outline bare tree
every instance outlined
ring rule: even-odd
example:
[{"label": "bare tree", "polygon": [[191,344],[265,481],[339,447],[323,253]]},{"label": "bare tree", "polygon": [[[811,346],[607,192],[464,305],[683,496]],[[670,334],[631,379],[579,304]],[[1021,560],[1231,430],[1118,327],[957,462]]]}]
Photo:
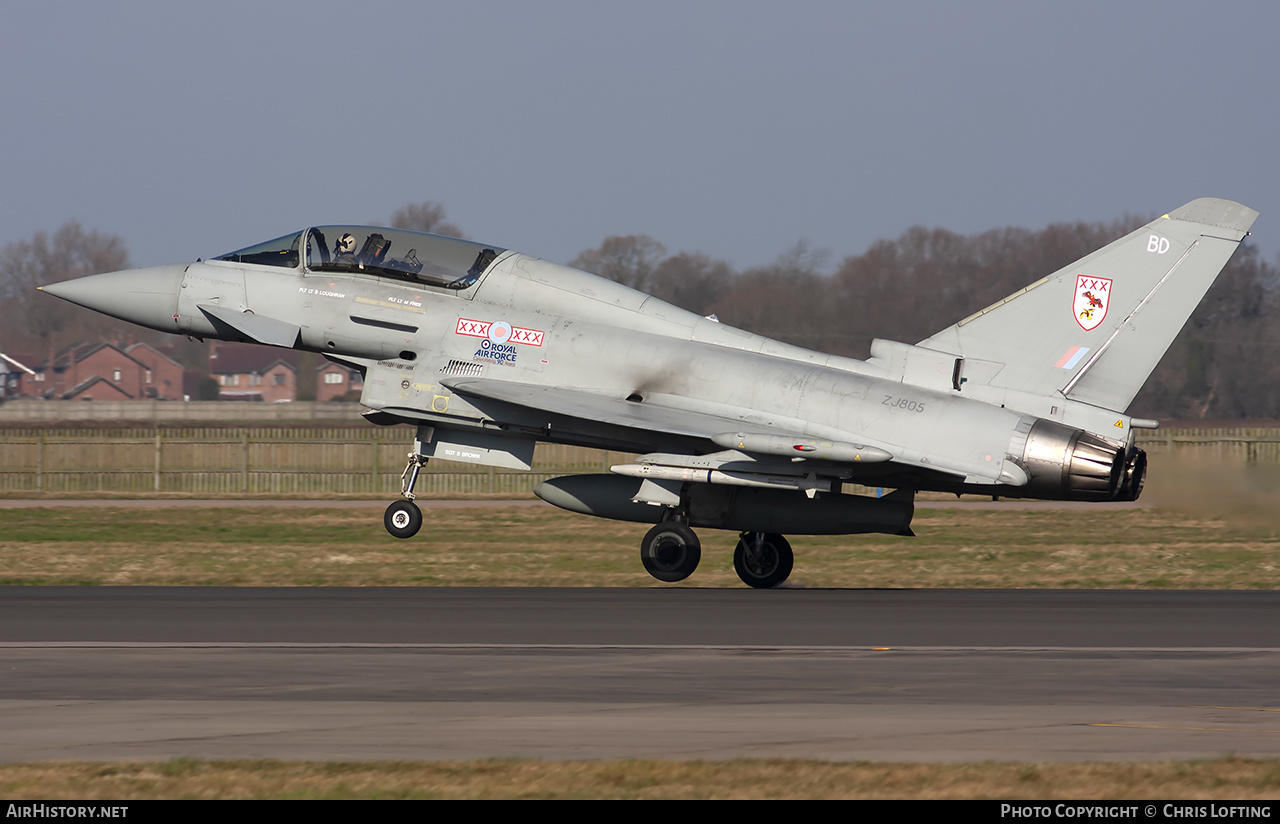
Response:
[{"label": "bare tree", "polygon": [[71,221],[60,228],[51,237],[43,231],[37,232],[32,239],[10,243],[0,249],[0,298],[3,302],[4,319],[0,326],[0,344],[15,350],[25,350],[44,356],[73,341],[111,338],[137,331],[137,328],[37,292],[37,286],[92,274],[121,270],[128,267],[128,256],[123,240],[117,236],[84,231],[78,222]]},{"label": "bare tree", "polygon": [[459,228],[445,220],[445,211],[443,206],[430,200],[419,203],[407,205],[394,212],[390,220],[390,227],[461,238],[467,237]]},{"label": "bare tree", "polygon": [[1107,224],[1057,224],[1040,231],[1004,227],[968,237],[937,228],[912,227],[897,239],[877,241],[863,254],[846,258],[836,272],[832,298],[844,306],[849,320],[847,342],[839,352],[866,358],[872,338],[878,337],[909,342],[919,341],[1114,240],[1146,221],[1134,217]]},{"label": "bare tree", "polygon": [[658,263],[666,253],[666,249],[660,242],[646,235],[608,236],[599,248],[585,251],[579,254],[569,265],[601,276],[638,290],[648,292],[652,286],[651,280]]},{"label": "bare tree", "polygon": [[758,334],[809,348],[828,351],[843,330],[840,319],[834,312],[836,306],[828,297],[832,279],[824,273],[828,254],[801,241],[780,256],[773,264],[748,270],[736,278],[731,289],[710,307],[722,321]]},{"label": "bare tree", "polygon": [[711,311],[711,306],[726,295],[733,286],[736,275],[727,263],[713,259],[704,254],[682,252],[662,260],[654,270],[650,279],[651,294],[674,305],[699,314],[705,314]]},{"label": "bare tree", "polygon": [[736,275],[729,265],[701,253],[682,252],[667,258],[664,245],[647,235],[608,236],[599,248],[583,251],[569,265],[610,279],[690,311],[705,315],[711,305],[729,291]]}]

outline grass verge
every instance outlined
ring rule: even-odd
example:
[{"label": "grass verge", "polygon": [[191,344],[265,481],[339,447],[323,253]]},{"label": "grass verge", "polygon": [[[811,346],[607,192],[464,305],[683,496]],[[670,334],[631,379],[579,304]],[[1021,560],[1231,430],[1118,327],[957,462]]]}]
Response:
[{"label": "grass verge", "polygon": [[836,763],[794,760],[561,762],[514,760],[344,763],[177,760],[154,763],[67,763],[0,765],[0,799],[37,798],[42,800],[255,799],[877,799],[1260,800],[1280,797],[1280,761],[1228,759],[1200,762],[1149,762],[1118,764],[953,764]]},{"label": "grass verge", "polygon": [[[386,535],[377,510],[308,508],[202,508],[132,509],[124,507],[0,510],[0,583],[27,585],[403,586],[548,586],[639,587],[660,585],[641,570],[637,548],[647,526],[596,519],[544,507],[498,507],[430,510],[421,534],[404,542]],[[793,536],[796,564],[788,587],[1272,589],[1280,578],[1280,530],[1257,520],[1161,510],[997,510],[921,509],[912,525],[918,536]],[[697,572],[680,586],[741,587],[731,565],[735,533],[702,529],[703,561]]]}]

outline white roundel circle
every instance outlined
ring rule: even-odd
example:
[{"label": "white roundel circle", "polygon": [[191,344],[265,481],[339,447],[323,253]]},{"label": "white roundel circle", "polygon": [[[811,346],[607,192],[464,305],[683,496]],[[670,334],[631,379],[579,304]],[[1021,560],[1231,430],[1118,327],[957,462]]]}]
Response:
[{"label": "white roundel circle", "polygon": [[500,321],[491,324],[488,333],[488,337],[492,342],[500,344],[505,343],[510,339],[512,331],[510,324]]}]

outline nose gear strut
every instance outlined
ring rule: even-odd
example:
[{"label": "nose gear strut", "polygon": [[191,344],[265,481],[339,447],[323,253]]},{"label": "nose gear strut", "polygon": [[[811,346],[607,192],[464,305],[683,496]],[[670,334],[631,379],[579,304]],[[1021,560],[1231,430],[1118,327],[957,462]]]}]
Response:
[{"label": "nose gear strut", "polygon": [[408,461],[401,478],[401,494],[405,500],[396,501],[389,505],[384,515],[384,525],[389,534],[397,538],[404,539],[410,538],[420,530],[424,519],[419,508],[413,501],[415,497],[414,490],[421,471],[426,466],[428,459],[417,453],[416,449],[408,454]]}]

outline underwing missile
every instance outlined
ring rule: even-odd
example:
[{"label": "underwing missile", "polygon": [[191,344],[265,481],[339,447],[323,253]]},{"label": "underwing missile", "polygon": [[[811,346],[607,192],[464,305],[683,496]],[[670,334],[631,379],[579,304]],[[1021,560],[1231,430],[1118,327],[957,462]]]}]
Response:
[{"label": "underwing missile", "polygon": [[726,448],[761,454],[783,456],[794,459],[816,459],[843,462],[877,463],[893,460],[893,454],[879,447],[851,443],[781,435],[738,432],[717,434],[711,438],[714,443]]}]

